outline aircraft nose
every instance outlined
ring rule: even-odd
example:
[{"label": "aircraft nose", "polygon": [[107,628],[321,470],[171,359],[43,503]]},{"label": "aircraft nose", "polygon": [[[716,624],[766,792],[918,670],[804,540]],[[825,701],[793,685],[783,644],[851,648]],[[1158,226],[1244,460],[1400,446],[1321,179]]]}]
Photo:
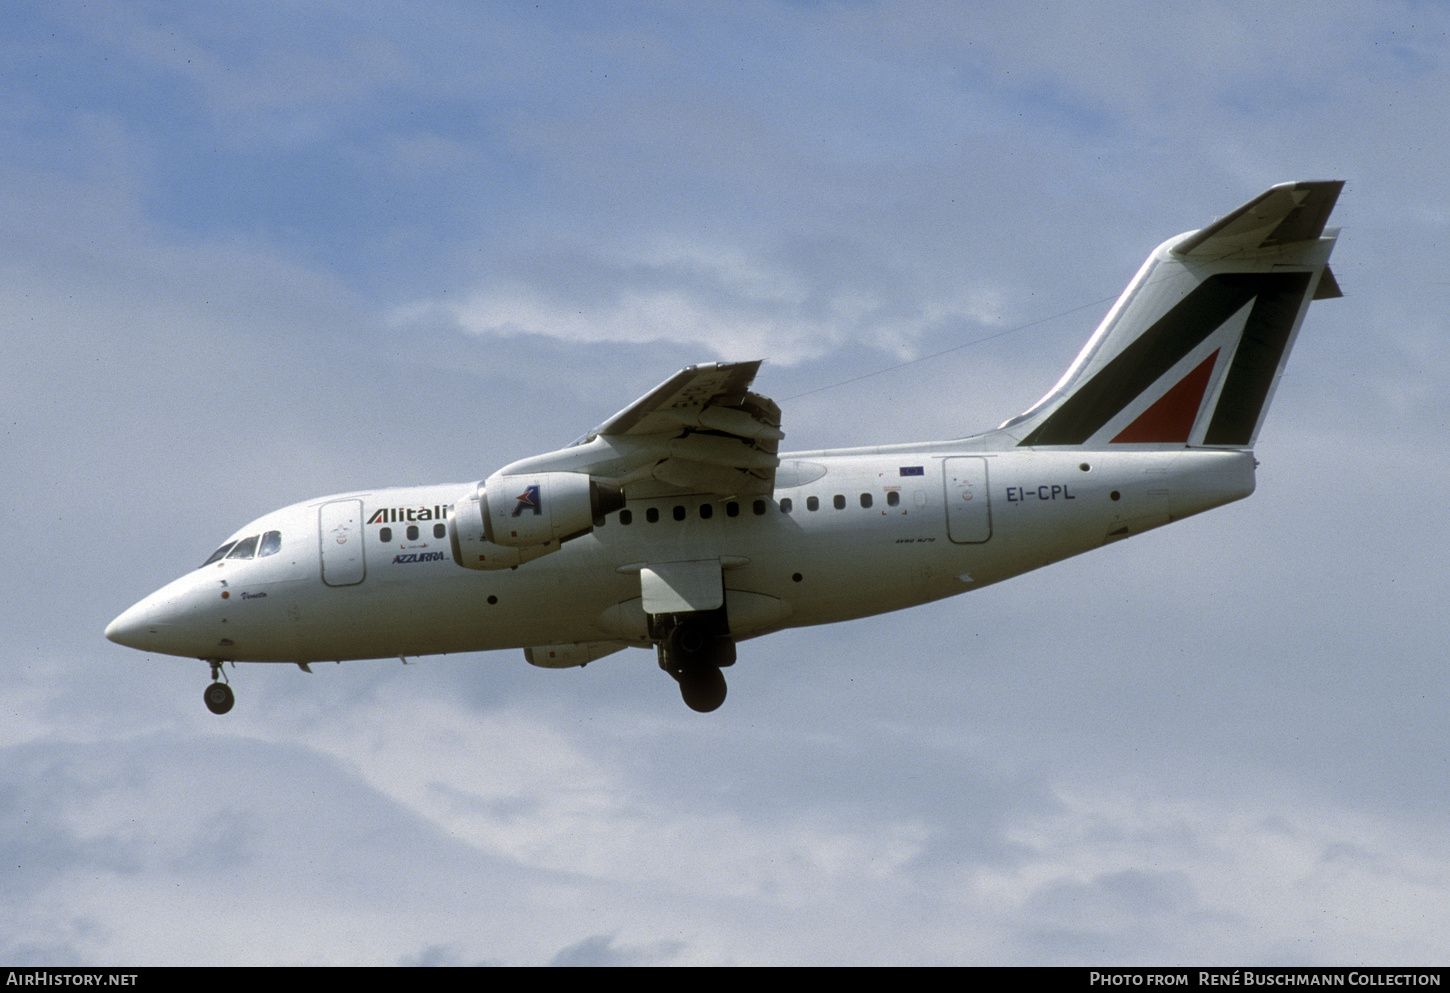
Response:
[{"label": "aircraft nose", "polygon": [[148,601],[142,601],[129,608],[109,623],[105,630],[105,635],[108,640],[124,646],[144,650],[150,639],[155,637],[159,632],[159,626],[152,618],[153,609]]},{"label": "aircraft nose", "polygon": [[193,655],[195,628],[206,619],[195,616],[197,600],[190,577],[183,577],[135,604],[114,619],[105,629],[105,636],[114,643],[143,651],[170,654]]}]

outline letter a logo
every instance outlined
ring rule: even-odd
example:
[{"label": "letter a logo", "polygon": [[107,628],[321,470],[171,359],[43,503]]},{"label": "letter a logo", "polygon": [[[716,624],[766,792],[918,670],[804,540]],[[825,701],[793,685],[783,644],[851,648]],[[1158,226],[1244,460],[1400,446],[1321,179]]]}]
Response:
[{"label": "letter a logo", "polygon": [[516,497],[517,503],[511,516],[517,517],[529,510],[536,516],[541,514],[540,488],[538,484],[527,487],[525,492]]}]

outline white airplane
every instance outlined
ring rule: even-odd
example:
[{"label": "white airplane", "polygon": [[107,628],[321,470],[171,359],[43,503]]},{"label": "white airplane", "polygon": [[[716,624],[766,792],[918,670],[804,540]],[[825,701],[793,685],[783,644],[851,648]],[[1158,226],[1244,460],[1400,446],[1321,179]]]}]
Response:
[{"label": "white airplane", "polygon": [[144,651],[199,658],[212,666],[204,702],[218,715],[233,707],[225,662],[317,662],[522,648],[529,663],[548,668],[580,666],[628,647],[652,648],[692,709],[711,712],[723,702],[737,642],[779,630],[884,613],[974,590],[1247,496],[1256,487],[1253,446],[1310,301],[1341,295],[1327,264],[1338,232],[1324,229],[1342,182],[1282,183],[1203,229],[1170,239],[1155,249],[1060,381],[1035,406],[992,431],[960,440],[780,454],[781,414],[775,402],[749,390],[760,362],[703,364],[684,369],[568,447],[511,463],[478,483],[355,492],[324,497],[272,512],[235,532],[198,568],[130,607],[105,629],[109,640]]}]

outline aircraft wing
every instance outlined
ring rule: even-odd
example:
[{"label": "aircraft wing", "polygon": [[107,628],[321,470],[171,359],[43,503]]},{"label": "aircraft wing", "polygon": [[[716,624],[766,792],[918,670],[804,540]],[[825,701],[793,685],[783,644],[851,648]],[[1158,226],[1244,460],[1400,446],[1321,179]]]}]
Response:
[{"label": "aircraft wing", "polygon": [[585,472],[634,491],[710,493],[725,496],[762,495],[772,493],[782,432],[779,406],[749,389],[761,362],[746,362],[701,364],[687,367],[598,426],[569,448],[515,462],[499,473],[559,471]]}]

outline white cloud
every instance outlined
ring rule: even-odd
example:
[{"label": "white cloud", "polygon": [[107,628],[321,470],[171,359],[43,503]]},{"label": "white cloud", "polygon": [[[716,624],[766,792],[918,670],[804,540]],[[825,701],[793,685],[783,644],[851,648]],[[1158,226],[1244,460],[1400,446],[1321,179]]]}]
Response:
[{"label": "white cloud", "polygon": [[[764,357],[783,367],[814,359],[846,344],[867,345],[904,360],[917,356],[922,338],[943,328],[999,324],[1003,293],[996,289],[962,290],[924,300],[910,291],[921,277],[855,258],[857,247],[823,253],[809,249],[790,258],[749,255],[728,246],[695,246],[674,242],[613,258],[590,255],[540,260],[528,275],[472,291],[459,303],[434,300],[395,308],[389,322],[398,329],[443,320],[479,337],[535,335],[571,343],[680,344],[728,360]],[[862,270],[853,276],[831,268],[849,264]]]}]

